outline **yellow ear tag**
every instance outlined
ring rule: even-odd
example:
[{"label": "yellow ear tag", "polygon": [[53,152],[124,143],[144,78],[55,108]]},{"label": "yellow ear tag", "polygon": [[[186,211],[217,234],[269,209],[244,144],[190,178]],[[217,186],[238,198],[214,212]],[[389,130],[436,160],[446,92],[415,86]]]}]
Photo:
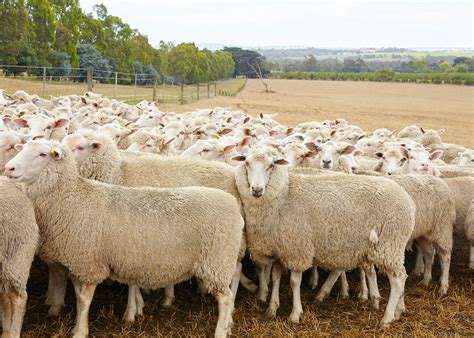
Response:
[{"label": "yellow ear tag", "polygon": [[218,134],[211,134],[211,137],[214,138],[219,139],[220,137],[220,135]]}]

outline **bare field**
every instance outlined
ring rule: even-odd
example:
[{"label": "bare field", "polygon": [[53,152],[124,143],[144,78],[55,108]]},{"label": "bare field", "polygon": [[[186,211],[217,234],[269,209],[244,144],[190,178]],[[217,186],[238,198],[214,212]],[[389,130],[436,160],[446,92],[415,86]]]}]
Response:
[{"label": "bare field", "polygon": [[159,107],[164,110],[185,111],[196,108],[220,106],[242,110],[253,115],[260,113],[279,113],[277,120],[283,123],[292,124],[313,120],[317,121],[342,117],[366,130],[371,130],[382,127],[397,129],[407,125],[415,124],[428,128],[445,129],[445,141],[474,147],[474,88],[468,86],[392,83],[288,80],[267,80],[270,88],[277,93],[262,94],[263,86],[259,80],[249,80],[243,91],[237,97],[218,97],[185,105],[164,105]]}]

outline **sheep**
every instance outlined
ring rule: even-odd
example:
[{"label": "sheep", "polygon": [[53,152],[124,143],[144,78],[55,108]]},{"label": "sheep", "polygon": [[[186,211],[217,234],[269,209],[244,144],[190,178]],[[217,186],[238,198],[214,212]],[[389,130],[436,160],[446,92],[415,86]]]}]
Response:
[{"label": "sheep", "polygon": [[455,164],[461,166],[474,166],[474,150],[469,149],[465,151],[459,154],[459,155],[454,161]]},{"label": "sheep", "polygon": [[[88,333],[88,311],[96,286],[110,276],[120,282],[147,288],[157,288],[183,281],[195,276],[200,279],[219,303],[219,318],[215,333],[216,337],[224,337],[228,334],[233,306],[233,296],[229,285],[234,274],[242,239],[243,221],[235,198],[220,190],[198,187],[165,189],[147,188],[128,188],[91,181],[80,177],[72,154],[67,148],[54,141],[30,141],[25,146],[17,145],[19,152],[5,167],[5,173],[11,182],[21,182],[23,190],[33,203],[37,220],[42,236],[41,253],[51,261],[60,263],[69,270],[78,299],[76,323],[73,333],[75,337],[85,337]],[[81,211],[71,213],[71,206]]]},{"label": "sheep", "polygon": [[456,217],[456,210],[455,203],[451,195],[449,186],[439,178],[431,175],[423,175],[409,174],[392,176],[391,178],[407,192],[416,204],[416,216],[415,227],[409,241],[415,240],[418,245],[421,249],[425,258],[425,267],[423,283],[427,286],[431,281],[431,269],[434,256],[431,246],[433,244],[440,259],[441,270],[440,287],[439,292],[442,296],[446,294],[449,286],[449,270],[452,247],[452,237],[453,227]]},{"label": "sheep", "polygon": [[443,150],[443,155],[441,158],[444,162],[449,163],[453,161],[457,157],[460,152],[466,151],[466,148],[463,146],[455,144],[443,143],[440,136],[444,133],[444,129],[439,130],[429,130],[424,133],[417,141],[423,145],[423,146],[432,150]]},{"label": "sheep", "polygon": [[0,132],[0,168],[3,168],[6,163],[15,156],[17,152],[14,147],[17,144],[22,143],[22,139],[19,134],[9,131]]},{"label": "sheep", "polygon": [[459,232],[465,232],[469,240],[469,231],[472,231],[470,223],[472,223],[472,201],[474,201],[474,177],[468,176],[464,176],[462,177],[457,177],[444,179],[449,188],[455,202],[456,212],[455,229]]},{"label": "sheep", "polygon": [[26,287],[32,262],[38,245],[39,235],[39,230],[36,222],[32,203],[17,187],[3,179],[0,179],[0,305],[3,328],[3,337],[20,337],[23,318],[26,309],[27,295]]},{"label": "sheep", "polygon": [[469,257],[470,263],[469,265],[471,269],[474,269],[474,200],[471,200],[470,206],[468,212],[465,223],[465,230],[466,236],[470,244],[470,255]]},{"label": "sheep", "polygon": [[[148,155],[144,156],[139,153],[130,153],[118,151],[114,143],[108,138],[89,131],[82,132],[70,135],[63,140],[63,145],[73,152],[79,172],[83,177],[107,183],[130,187],[142,187],[146,186],[161,187],[176,187],[201,186],[223,190],[231,194],[239,200],[239,195],[234,183],[234,171],[232,167],[219,163],[210,163],[206,161],[161,157],[154,155]],[[242,274],[241,281],[243,286],[251,291],[255,291],[256,287]],[[174,297],[169,289],[163,303],[165,307],[171,306]],[[245,253],[245,240],[244,238],[240,254],[241,259]],[[127,320],[131,321],[134,315],[130,315]]]},{"label": "sheep", "polygon": [[405,138],[412,139],[421,137],[423,135],[424,131],[423,129],[415,125],[410,125],[412,126],[403,127],[397,135],[398,138]]},{"label": "sheep", "polygon": [[[289,163],[282,158],[274,158],[274,154],[266,148],[254,148],[247,156],[241,155],[234,158],[239,161],[245,161],[236,171],[236,183],[244,208],[248,248],[252,259],[265,265],[276,260],[272,272],[273,287],[271,300],[266,314],[275,317],[279,302],[278,290],[283,266],[291,271],[291,285],[293,292],[293,309],[289,319],[294,322],[298,322],[302,311],[300,296],[301,273],[315,264],[324,268],[345,270],[361,266],[368,268],[373,263],[389,276],[391,287],[390,298],[381,324],[385,326],[398,318],[404,310],[403,292],[406,275],[403,264],[405,247],[413,230],[415,219],[415,208],[414,203],[405,191],[395,183],[383,178],[348,175],[331,175],[317,176],[289,174],[284,165]],[[305,201],[310,201],[311,205],[306,205]],[[374,285],[369,283],[371,290]]]}]

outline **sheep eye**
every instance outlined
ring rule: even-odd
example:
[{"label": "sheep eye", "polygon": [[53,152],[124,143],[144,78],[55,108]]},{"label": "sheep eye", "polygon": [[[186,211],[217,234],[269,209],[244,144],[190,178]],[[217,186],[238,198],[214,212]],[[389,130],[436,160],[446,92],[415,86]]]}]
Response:
[{"label": "sheep eye", "polygon": [[152,119],[153,117],[154,116],[149,116],[149,119]]},{"label": "sheep eye", "polygon": [[51,128],[53,127],[49,126],[45,129],[49,129],[47,130],[53,129]]},{"label": "sheep eye", "polygon": [[384,161],[386,158],[385,156],[382,157]]},{"label": "sheep eye", "polygon": [[410,159],[414,160],[415,158],[412,156],[410,156]]},{"label": "sheep eye", "polygon": [[39,156],[41,157],[45,157],[48,155],[45,153],[40,153]]},{"label": "sheep eye", "polygon": [[211,150],[207,149],[203,149],[202,152],[209,152]]},{"label": "sheep eye", "polygon": [[370,142],[369,144],[368,142],[367,146],[371,146]]},{"label": "sheep eye", "polygon": [[80,151],[84,150],[84,147],[80,146],[82,147],[77,147],[76,149]]}]

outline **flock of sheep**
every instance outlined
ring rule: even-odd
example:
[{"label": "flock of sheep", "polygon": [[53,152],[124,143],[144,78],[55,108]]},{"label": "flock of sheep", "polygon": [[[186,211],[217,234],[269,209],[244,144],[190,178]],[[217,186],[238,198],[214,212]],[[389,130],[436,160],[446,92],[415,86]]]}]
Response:
[{"label": "flock of sheep", "polygon": [[[266,301],[272,281],[271,295],[266,315],[275,316],[279,306],[279,288],[282,272],[289,269],[293,296],[293,308],[289,320],[298,322],[303,311],[300,288],[303,272],[311,268],[311,288],[318,286],[318,268],[331,271],[316,298],[321,301],[328,295],[337,279],[341,278],[343,296],[349,296],[345,271],[358,268],[360,272],[360,300],[369,300],[378,310],[380,297],[377,284],[377,271],[387,274],[390,284],[390,295],[381,324],[386,327],[405,311],[404,289],[407,276],[404,265],[405,250],[416,246],[418,254],[414,274],[423,277],[424,284],[430,284],[435,253],[439,257],[441,269],[440,294],[447,294],[454,229],[464,231],[470,243],[470,267],[474,269],[474,151],[459,145],[441,141],[442,130],[425,130],[416,126],[408,126],[396,133],[384,128],[369,132],[340,119],[333,121],[309,122],[290,127],[280,124],[270,115],[253,116],[223,108],[205,109],[179,114],[161,112],[151,101],[131,105],[93,93],[45,99],[19,91],[10,95],[0,90],[0,164],[5,176],[0,179],[0,303],[4,336],[19,337],[27,302],[26,284],[34,255],[38,255],[49,266],[49,282],[46,302],[50,307],[49,315],[58,315],[64,303],[68,276],[73,282],[77,305],[75,337],[88,336],[88,312],[96,286],[108,278],[128,285],[129,293],[124,321],[131,321],[143,313],[144,303],[140,290],[165,288],[164,307],[173,306],[175,284],[196,277],[201,293],[211,293],[219,304],[219,314],[215,335],[221,338],[230,334],[234,302],[239,284],[256,293],[259,300]],[[258,286],[243,274],[241,261],[247,253],[251,259],[258,274]]]}]

